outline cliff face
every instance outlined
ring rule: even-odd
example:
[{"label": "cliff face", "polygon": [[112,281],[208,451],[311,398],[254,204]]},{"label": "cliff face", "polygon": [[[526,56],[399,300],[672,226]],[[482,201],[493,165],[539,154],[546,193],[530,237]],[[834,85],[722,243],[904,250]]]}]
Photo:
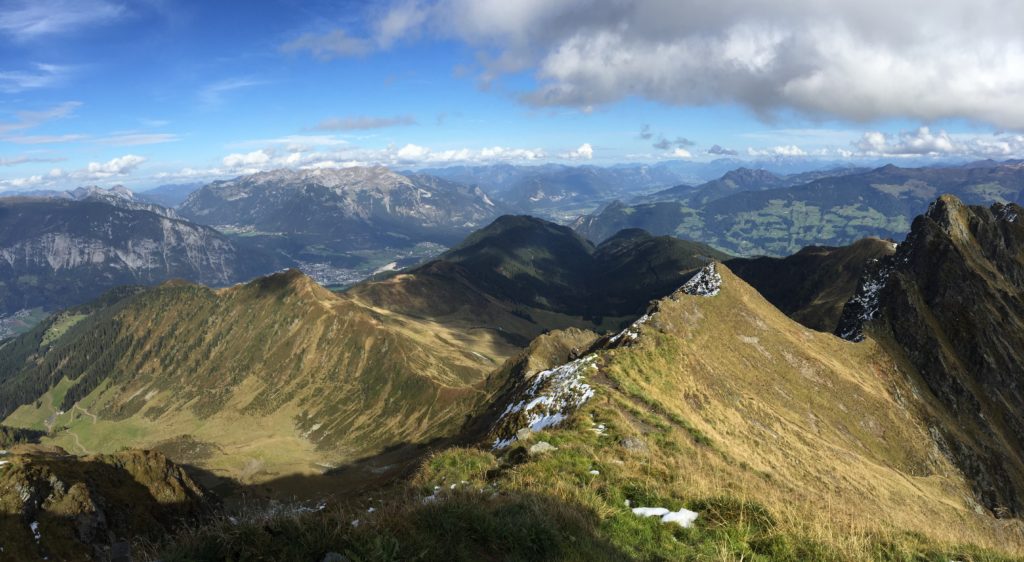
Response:
[{"label": "cliff face", "polygon": [[49,310],[82,303],[117,285],[158,283],[171,278],[183,278],[210,285],[224,285],[267,272],[270,265],[261,255],[239,249],[232,241],[213,229],[146,210],[118,207],[105,202],[49,199],[10,199],[0,204],[0,313],[39,306]]},{"label": "cliff face", "polygon": [[1019,414],[1024,410],[1024,224],[1020,220],[1024,212],[1018,205],[968,206],[951,196],[942,196],[913,223],[912,231],[894,256],[877,261],[866,274],[856,297],[846,306],[836,334],[851,340],[861,340],[865,331],[882,335],[910,362],[945,409],[934,413],[938,444],[974,482],[976,493],[988,507],[1020,513],[1024,506],[1024,421]]}]

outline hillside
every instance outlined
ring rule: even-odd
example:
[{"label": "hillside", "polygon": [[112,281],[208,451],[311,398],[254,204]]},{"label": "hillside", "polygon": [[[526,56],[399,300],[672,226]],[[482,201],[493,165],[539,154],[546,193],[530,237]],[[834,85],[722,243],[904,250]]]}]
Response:
[{"label": "hillside", "polygon": [[218,291],[177,281],[152,289],[110,295],[105,302],[62,313],[0,348],[0,415],[6,425],[50,431],[48,441],[76,453],[113,452],[124,446],[161,449],[177,461],[199,466],[214,475],[244,482],[261,482],[292,474],[318,474],[392,448],[406,455],[436,438],[452,437],[475,406],[487,397],[486,374],[515,350],[488,332],[460,333],[427,319],[416,319],[368,309],[318,286],[301,273],[293,270]]},{"label": "hillside", "polygon": [[866,238],[844,247],[809,246],[786,258],[763,257],[730,259],[726,263],[732,271],[755,288],[770,302],[793,319],[813,329],[828,332],[834,331],[838,323],[844,306],[855,293],[862,275],[869,263],[894,253],[895,244],[874,238]]},{"label": "hillside", "polygon": [[665,237],[653,237],[642,231],[626,231],[596,247],[565,227],[529,216],[503,216],[433,261],[402,272],[386,280],[354,287],[349,294],[378,308],[388,308],[416,316],[468,318],[477,325],[501,326],[502,333],[522,347],[545,330],[572,326],[612,330],[643,312],[649,301],[672,292],[707,261],[726,256],[706,245]]},{"label": "hillside", "polygon": [[950,420],[935,437],[940,447],[974,480],[976,492],[987,508],[1018,516],[1024,508],[1024,428],[1020,415],[1024,405],[1024,304],[1024,223],[1019,222],[1024,210],[1019,205],[968,206],[952,196],[942,196],[915,220],[910,234],[893,256],[878,263],[865,274],[857,294],[846,307],[837,333],[853,341],[868,336],[886,342],[896,356],[915,368],[921,384],[936,396],[942,407],[930,413],[935,422]]},{"label": "hillside", "polygon": [[142,208],[129,201],[114,205],[94,194],[83,196],[81,201],[50,198],[0,198],[0,314],[39,307],[50,311],[83,303],[116,286],[130,284],[153,284],[174,278],[183,278],[214,286],[221,286],[275,270],[276,261],[259,252],[238,244],[213,229]]},{"label": "hillside", "polygon": [[912,220],[926,209],[929,202],[942,193],[951,193],[969,203],[1020,202],[1024,193],[1024,167],[1016,160],[984,166],[901,168],[891,165],[871,170],[825,176],[796,185],[753,189],[735,181],[726,181],[728,175],[710,186],[713,193],[736,191],[727,195],[692,198],[689,190],[657,202],[630,204],[617,202],[576,221],[574,228],[587,239],[598,242],[625,228],[641,228],[653,234],[666,234],[704,242],[736,255],[789,255],[808,245],[846,245],[865,237],[902,239],[909,230]]},{"label": "hillside", "polygon": [[[872,339],[854,345],[826,333],[811,331],[785,316],[721,264],[666,299],[619,336],[604,338],[573,330],[546,334],[506,367],[512,378],[483,420],[478,447],[444,449],[427,459],[408,483],[303,519],[248,524],[243,534],[216,526],[179,536],[162,550],[163,559],[184,560],[202,551],[227,560],[253,554],[252,536],[277,536],[264,555],[283,560],[317,559],[329,552],[343,552],[353,559],[372,557],[382,546],[400,558],[413,551],[421,560],[536,559],[581,560],[1009,560],[1021,553],[1019,520],[999,520],[974,500],[969,481],[936,446],[927,412],[939,402]],[[311,529],[332,529],[309,538]]]}]

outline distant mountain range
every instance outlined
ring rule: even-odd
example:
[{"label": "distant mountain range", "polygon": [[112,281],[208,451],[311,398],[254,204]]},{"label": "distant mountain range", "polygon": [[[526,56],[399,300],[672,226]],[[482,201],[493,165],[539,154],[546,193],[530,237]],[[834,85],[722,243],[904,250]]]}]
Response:
[{"label": "distant mountain range", "polygon": [[183,278],[219,287],[274,270],[278,264],[259,251],[241,246],[216,230],[177,218],[172,211],[122,197],[115,191],[77,190],[71,198],[0,198],[0,314],[39,307],[50,311],[85,302],[116,286],[158,283],[171,278]]},{"label": "distant mountain range", "polygon": [[900,239],[909,231],[911,222],[939,194],[950,193],[969,203],[1020,202],[1024,193],[1024,164],[1014,161],[1002,162],[980,162],[958,167],[902,168],[890,165],[871,170],[828,172],[805,183],[794,183],[807,178],[802,176],[780,177],[763,171],[737,170],[702,186],[673,188],[651,197],[652,202],[614,203],[575,222],[574,228],[590,240],[601,241],[624,228],[641,228],[655,234],[670,234],[686,239],[700,240],[725,251],[740,255],[788,255],[807,245],[844,245],[867,236]]},{"label": "distant mountain range", "polygon": [[203,182],[195,183],[173,184],[160,185],[153,188],[142,191],[134,192],[135,199],[159,205],[165,207],[172,208],[176,207],[185,201],[190,194],[203,186]]},{"label": "distant mountain range", "polygon": [[576,166],[550,164],[533,166],[504,164],[485,166],[457,166],[427,169],[424,173],[483,188],[487,193],[513,210],[556,219],[570,218],[573,213],[587,212],[615,199],[629,199],[682,184],[688,187],[718,177],[743,165],[757,166],[770,176],[774,173],[793,174],[811,172],[820,168],[841,170],[849,167],[841,164],[772,161],[746,162],[737,159],[723,158],[708,162],[669,161],[650,164],[624,164],[606,167],[586,165]]}]

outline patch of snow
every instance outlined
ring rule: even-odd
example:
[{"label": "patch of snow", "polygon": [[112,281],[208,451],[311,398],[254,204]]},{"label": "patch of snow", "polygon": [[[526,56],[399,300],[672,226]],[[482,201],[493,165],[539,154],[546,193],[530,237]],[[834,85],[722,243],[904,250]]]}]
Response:
[{"label": "patch of snow", "polygon": [[643,517],[659,517],[662,523],[675,523],[685,528],[689,528],[700,515],[697,513],[686,509],[682,509],[674,512],[662,507],[640,507],[631,509],[635,515]]},{"label": "patch of snow", "polygon": [[722,282],[721,276],[716,269],[715,262],[711,262],[703,268],[681,287],[682,292],[689,295],[711,297],[719,294]]},{"label": "patch of snow", "polygon": [[638,507],[631,510],[636,515],[643,517],[655,516],[660,517],[669,513],[668,508],[658,507]]},{"label": "patch of snow", "polygon": [[360,520],[358,519],[356,519],[351,522],[351,526],[354,527],[358,527],[360,524]]},{"label": "patch of snow", "polygon": [[30,523],[30,528],[34,538],[37,543],[39,543],[41,539],[41,533],[39,529],[39,524],[36,520]]},{"label": "patch of snow", "polygon": [[839,337],[855,343],[864,340],[863,329],[864,324],[876,318],[880,305],[879,298],[881,290],[885,287],[893,271],[893,265],[888,260],[876,269],[865,274],[857,291],[844,308],[844,317],[840,324]]},{"label": "patch of snow", "polygon": [[676,523],[682,527],[689,528],[695,521],[698,517],[698,513],[685,509],[681,509],[676,512],[670,512],[664,515],[661,519],[661,523]]},{"label": "patch of snow", "polygon": [[609,341],[613,344],[617,343],[621,340],[626,339],[629,341],[636,341],[640,336],[639,328],[649,321],[654,316],[651,314],[644,314],[625,329],[618,334],[612,337]]},{"label": "patch of snow", "polygon": [[2,466],[10,463],[10,461],[2,460],[0,460],[0,466]]},{"label": "patch of snow", "polygon": [[[534,376],[529,387],[523,392],[521,401],[509,405],[499,418],[497,424],[511,416],[522,415],[525,419],[525,426],[534,432],[560,424],[568,414],[582,406],[594,393],[593,389],[583,381],[583,376],[586,371],[596,369],[594,363],[596,356],[588,355],[558,367],[541,372]],[[502,449],[518,439],[514,434],[504,439],[499,438],[494,441],[493,448]]]},{"label": "patch of snow", "polygon": [[367,509],[367,513],[372,513],[376,511],[376,508],[374,507],[370,507]]}]

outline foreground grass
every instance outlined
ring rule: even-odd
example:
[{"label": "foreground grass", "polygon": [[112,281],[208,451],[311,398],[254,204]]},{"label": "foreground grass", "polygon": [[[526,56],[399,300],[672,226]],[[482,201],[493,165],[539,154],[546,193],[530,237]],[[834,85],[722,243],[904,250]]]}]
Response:
[{"label": "foreground grass", "polygon": [[[1005,561],[1019,559],[972,546],[941,544],[919,534],[895,532],[868,532],[815,525],[803,530],[793,528],[762,504],[726,493],[711,497],[686,497],[647,475],[633,476],[593,454],[617,448],[607,436],[575,429],[543,434],[558,450],[539,457],[529,457],[521,446],[498,456],[481,449],[453,448],[431,456],[409,482],[347,504],[312,513],[297,509],[275,509],[253,506],[181,533],[168,543],[149,547],[149,552],[163,561],[267,560],[296,561],[321,560],[327,553],[338,552],[353,561],[432,560],[654,560],[835,561],[860,560],[903,561]],[[686,507],[701,514],[692,529],[634,515],[628,506]]]}]

